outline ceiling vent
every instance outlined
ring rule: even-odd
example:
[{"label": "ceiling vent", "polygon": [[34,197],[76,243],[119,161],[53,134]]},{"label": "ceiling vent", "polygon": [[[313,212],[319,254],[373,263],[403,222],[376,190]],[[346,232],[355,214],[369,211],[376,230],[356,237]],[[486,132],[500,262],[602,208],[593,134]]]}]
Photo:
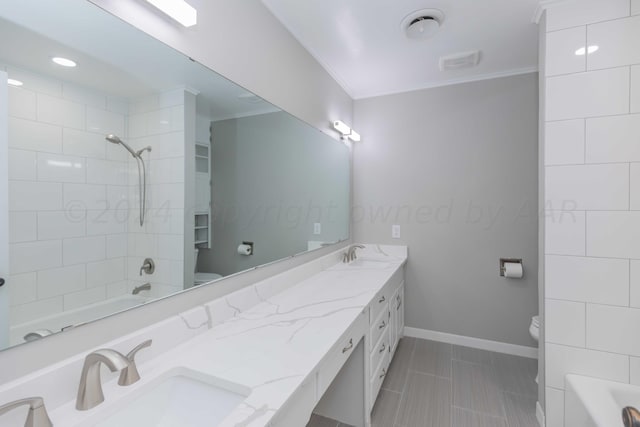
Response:
[{"label": "ceiling vent", "polygon": [[401,29],[408,38],[418,40],[426,39],[431,37],[438,31],[444,20],[444,15],[442,11],[435,9],[423,9],[414,12],[406,16],[401,23]]},{"label": "ceiling vent", "polygon": [[478,65],[480,61],[480,51],[478,50],[458,53],[441,57],[439,61],[439,67],[441,71],[446,71],[462,69],[474,67]]}]

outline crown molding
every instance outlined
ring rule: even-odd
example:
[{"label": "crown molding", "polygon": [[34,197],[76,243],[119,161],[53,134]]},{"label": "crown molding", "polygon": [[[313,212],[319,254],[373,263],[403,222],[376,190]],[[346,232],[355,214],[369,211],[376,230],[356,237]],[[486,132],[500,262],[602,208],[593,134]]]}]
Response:
[{"label": "crown molding", "polygon": [[532,19],[532,23],[538,24],[545,10],[553,6],[557,5],[561,3],[567,3],[572,0],[541,0],[535,10]]}]

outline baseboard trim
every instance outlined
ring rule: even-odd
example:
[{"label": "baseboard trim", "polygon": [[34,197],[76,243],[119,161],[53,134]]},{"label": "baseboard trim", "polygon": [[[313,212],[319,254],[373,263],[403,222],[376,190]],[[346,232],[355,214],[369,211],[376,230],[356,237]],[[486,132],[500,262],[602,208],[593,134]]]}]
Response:
[{"label": "baseboard trim", "polygon": [[536,417],[540,426],[541,427],[545,427],[546,423],[545,416],[544,412],[540,404],[540,402],[536,402]]},{"label": "baseboard trim", "polygon": [[538,348],[518,345],[470,337],[428,330],[409,327],[404,327],[404,333],[406,336],[442,342],[469,347],[491,351],[513,355],[536,359],[538,358]]}]

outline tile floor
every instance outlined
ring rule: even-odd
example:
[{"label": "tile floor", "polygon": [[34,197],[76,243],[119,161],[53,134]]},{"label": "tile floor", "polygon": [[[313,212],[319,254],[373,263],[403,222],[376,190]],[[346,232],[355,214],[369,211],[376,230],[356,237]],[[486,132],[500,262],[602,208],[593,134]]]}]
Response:
[{"label": "tile floor", "polygon": [[[413,338],[402,338],[372,413],[372,427],[538,427],[535,412],[537,397],[537,385],[534,380],[537,369],[536,360]],[[314,415],[307,427],[349,427],[336,421]]]}]

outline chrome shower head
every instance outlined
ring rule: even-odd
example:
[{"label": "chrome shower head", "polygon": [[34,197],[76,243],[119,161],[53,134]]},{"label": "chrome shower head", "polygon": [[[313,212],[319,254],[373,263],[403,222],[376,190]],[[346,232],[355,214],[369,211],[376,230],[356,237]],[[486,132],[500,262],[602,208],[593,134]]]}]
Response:
[{"label": "chrome shower head", "polygon": [[104,138],[108,141],[115,144],[119,144],[123,146],[134,158],[138,157],[138,154],[128,145],[117,136],[113,134],[109,134]]}]

